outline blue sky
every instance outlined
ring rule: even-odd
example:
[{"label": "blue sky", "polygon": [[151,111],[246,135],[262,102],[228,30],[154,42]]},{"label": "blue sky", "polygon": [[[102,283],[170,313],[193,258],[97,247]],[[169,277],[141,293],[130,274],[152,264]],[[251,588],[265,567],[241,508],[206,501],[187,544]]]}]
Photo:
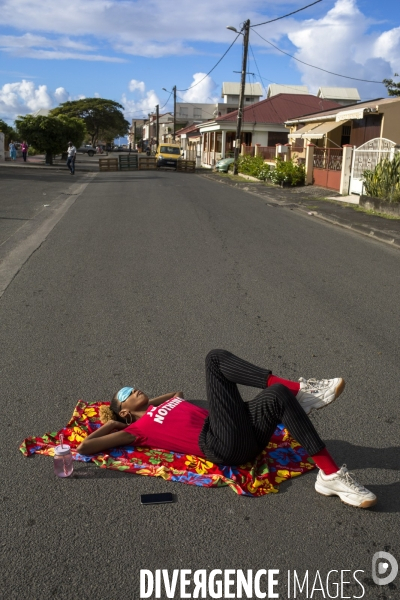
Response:
[{"label": "blue sky", "polygon": [[[159,104],[163,112],[172,109],[171,97],[161,88],[186,90],[211,70],[236,37],[226,26],[231,25],[239,29],[245,19],[250,19],[252,25],[280,16],[309,4],[311,0],[271,1],[259,0],[204,0],[182,3],[159,0],[77,0],[65,3],[52,0],[0,0],[0,117],[11,124],[17,115],[30,113],[40,108],[51,108],[66,100],[98,96],[123,103],[127,120],[145,116]],[[357,87],[362,99],[386,96],[384,85],[341,78],[307,66],[277,51],[261,39],[260,35],[299,60],[342,75],[378,82],[400,72],[400,0],[323,0],[313,6],[288,18],[254,28],[251,32],[248,70],[250,82],[261,82],[266,89],[270,83],[307,85],[313,94],[321,86]],[[242,48],[240,35],[237,42],[211,74],[189,90],[178,92],[178,101],[203,102],[218,101],[223,81],[239,81]]]}]

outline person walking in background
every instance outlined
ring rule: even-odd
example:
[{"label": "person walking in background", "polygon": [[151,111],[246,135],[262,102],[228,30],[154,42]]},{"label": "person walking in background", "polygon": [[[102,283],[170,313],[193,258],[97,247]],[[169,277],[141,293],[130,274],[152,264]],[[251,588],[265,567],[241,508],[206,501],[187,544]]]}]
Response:
[{"label": "person walking in background", "polygon": [[68,143],[68,147],[67,151],[68,155],[67,160],[67,167],[69,168],[71,176],[72,175],[74,175],[75,171],[75,165],[76,149],[71,140]]},{"label": "person walking in background", "polygon": [[26,142],[27,141],[23,141],[21,146],[22,154],[24,162],[26,162],[27,161],[28,145]]},{"label": "person walking in background", "polygon": [[12,139],[9,144],[9,151],[10,157],[12,160],[16,160],[17,154],[15,143],[14,143]]}]

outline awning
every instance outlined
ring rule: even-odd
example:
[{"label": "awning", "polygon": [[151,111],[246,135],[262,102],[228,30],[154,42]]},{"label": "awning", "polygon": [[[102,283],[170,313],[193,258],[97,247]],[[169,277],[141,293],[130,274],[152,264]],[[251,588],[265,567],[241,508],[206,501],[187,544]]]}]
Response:
[{"label": "awning", "polygon": [[328,121],[321,124],[314,124],[312,127],[308,125],[296,131],[297,132],[288,135],[292,138],[323,139],[327,133],[338,127],[337,123],[334,121]]},{"label": "awning", "polygon": [[348,110],[340,111],[340,112],[336,114],[336,122],[345,121],[355,119],[363,119],[364,115],[364,108],[359,108],[357,109]]}]

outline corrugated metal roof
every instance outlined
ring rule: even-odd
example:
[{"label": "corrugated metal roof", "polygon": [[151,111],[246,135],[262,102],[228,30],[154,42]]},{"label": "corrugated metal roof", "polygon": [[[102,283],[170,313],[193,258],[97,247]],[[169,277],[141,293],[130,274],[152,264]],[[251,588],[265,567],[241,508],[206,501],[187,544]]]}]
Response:
[{"label": "corrugated metal roof", "polygon": [[[240,95],[240,90],[241,84],[232,82],[224,82],[222,85],[222,91],[221,98],[225,95]],[[262,87],[260,83],[253,83],[255,84],[245,83],[245,95],[250,96],[255,96],[262,97],[263,93]]]},{"label": "corrugated metal roof", "polygon": [[176,136],[180,136],[183,134],[185,134],[199,129],[199,127],[203,124],[193,124],[176,131],[175,134]]},{"label": "corrugated metal roof", "polygon": [[306,86],[298,85],[270,84],[268,87],[267,98],[271,97],[280,93],[303,94],[309,94],[308,87]]},{"label": "corrugated metal roof", "polygon": [[[340,109],[344,107],[336,102],[328,100],[324,100],[312,95],[286,94],[279,94],[272,97],[253,104],[244,108],[242,121],[248,123],[274,123],[281,124],[288,120],[308,114],[312,111],[322,111],[335,108]],[[217,118],[216,122],[237,120],[237,110]]]},{"label": "corrugated metal roof", "polygon": [[333,100],[345,99],[357,101],[361,99],[359,94],[357,88],[333,87],[320,87],[317,93],[317,96],[320,97]]},{"label": "corrugated metal roof", "polygon": [[[337,113],[344,110],[349,111],[353,105],[356,109],[368,108],[372,108],[379,107],[383,105],[395,102],[400,102],[400,97],[391,97],[387,98],[379,98],[369,101],[362,102],[351,105],[344,107],[341,105],[336,108],[329,110],[321,112],[309,113],[305,113],[302,115],[298,115],[298,117],[302,117],[301,121],[306,123],[308,119],[315,118],[332,116],[332,119],[334,119]],[[293,116],[287,119],[288,122],[299,120]],[[326,102],[333,102],[331,101],[318,98],[319,101]]]}]

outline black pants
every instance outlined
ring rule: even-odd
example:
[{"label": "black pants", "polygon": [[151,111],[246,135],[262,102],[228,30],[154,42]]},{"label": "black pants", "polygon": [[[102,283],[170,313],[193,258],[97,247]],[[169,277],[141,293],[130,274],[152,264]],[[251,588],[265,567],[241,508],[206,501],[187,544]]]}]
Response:
[{"label": "black pants", "polygon": [[[315,454],[325,447],[310,420],[291,391],[281,384],[275,384],[267,388],[267,380],[272,371],[257,367],[225,350],[211,350],[206,358],[206,379],[209,415],[206,420],[199,438],[199,444],[206,457],[213,462],[231,465],[239,465],[252,460],[267,446],[272,435],[279,423],[284,423],[290,433],[305,449],[309,455]],[[249,402],[244,402],[237,388],[237,384],[260,388],[261,392]]]}]

